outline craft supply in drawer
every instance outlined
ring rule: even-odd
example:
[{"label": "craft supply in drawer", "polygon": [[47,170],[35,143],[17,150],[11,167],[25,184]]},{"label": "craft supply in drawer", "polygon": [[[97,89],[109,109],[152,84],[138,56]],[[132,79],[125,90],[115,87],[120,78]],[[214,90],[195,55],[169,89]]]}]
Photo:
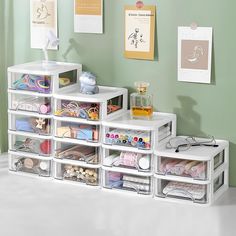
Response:
[{"label": "craft supply in drawer", "polygon": [[11,155],[10,158],[10,170],[18,172],[23,172],[31,174],[33,174],[41,176],[49,177],[51,173],[51,161],[49,160],[44,160],[26,157],[22,157],[17,155]]},{"label": "craft supply in drawer", "polygon": [[90,120],[99,120],[100,105],[97,103],[91,103],[75,101],[63,100],[57,100],[57,105],[55,113],[55,115],[59,116],[74,117]]},{"label": "craft supply in drawer", "polygon": [[90,164],[98,164],[99,162],[99,147],[88,146],[82,145],[77,145],[60,142],[57,141],[56,144],[56,150],[55,157],[61,159],[67,159],[71,160],[80,161]]},{"label": "craft supply in drawer", "polygon": [[117,145],[121,145],[139,148],[142,149],[150,149],[151,147],[151,133],[147,131],[130,130],[120,129],[109,129],[105,134],[105,143],[108,144]]},{"label": "craft supply in drawer", "polygon": [[105,183],[104,187],[109,188],[116,188],[121,190],[125,190],[132,191],[142,194],[150,194],[151,192],[151,178],[148,176],[140,176],[128,174],[117,172],[109,171],[105,171]]},{"label": "craft supply in drawer", "polygon": [[158,179],[158,189],[157,196],[166,197],[172,197],[182,199],[186,199],[198,202],[205,203],[206,203],[208,199],[207,192],[207,185],[203,184],[196,184],[173,181],[170,181]]},{"label": "craft supply in drawer", "polygon": [[49,76],[40,75],[24,74],[15,74],[15,75],[12,82],[12,88],[14,89],[21,90],[25,90],[32,91],[40,93],[50,93],[51,91],[51,77]]},{"label": "craft supply in drawer", "polygon": [[26,152],[36,154],[43,156],[50,156],[52,152],[52,140],[46,139],[42,139],[33,137],[29,137],[21,135],[16,135],[10,134],[11,141],[10,144],[10,150],[20,152]]},{"label": "craft supply in drawer", "polygon": [[70,122],[56,121],[57,122],[56,129],[56,136],[58,137],[75,139],[82,140],[97,142],[98,142],[99,138],[99,126],[97,125],[91,125],[74,123]]},{"label": "craft supply in drawer", "polygon": [[113,167],[120,167],[124,168],[135,169],[139,171],[150,171],[151,169],[151,154],[144,154],[132,152],[122,151],[114,150],[110,150],[106,149],[105,151],[104,149],[105,156],[103,159],[103,165]]},{"label": "craft supply in drawer", "polygon": [[107,114],[111,114],[121,109],[122,109],[123,105],[123,95],[122,95],[115,97],[108,100],[107,103]]},{"label": "craft supply in drawer", "polygon": [[208,178],[207,174],[208,166],[207,162],[191,160],[177,159],[165,157],[162,157],[158,156],[157,167],[157,172],[158,174],[167,175],[173,175],[187,177],[204,180]]},{"label": "craft supply in drawer", "polygon": [[10,96],[10,105],[9,109],[12,110],[26,111],[39,113],[40,114],[50,114],[51,112],[51,98],[42,97],[38,97],[30,96],[19,94],[15,94],[11,93]]},{"label": "craft supply in drawer", "polygon": [[75,165],[66,164],[57,162],[55,162],[56,166],[55,178],[84,183],[90,185],[98,185],[99,183],[99,168],[93,168],[83,167]]},{"label": "craft supply in drawer", "polygon": [[37,117],[31,116],[27,116],[15,114],[11,114],[11,121],[9,125],[10,130],[27,132],[39,134],[44,135],[49,135],[51,132],[51,119],[49,118]]}]

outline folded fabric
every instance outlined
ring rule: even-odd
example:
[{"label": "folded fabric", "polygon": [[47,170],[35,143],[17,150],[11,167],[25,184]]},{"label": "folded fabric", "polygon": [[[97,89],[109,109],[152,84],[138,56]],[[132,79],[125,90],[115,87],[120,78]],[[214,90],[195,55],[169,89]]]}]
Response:
[{"label": "folded fabric", "polygon": [[191,168],[190,175],[194,178],[198,178],[203,179],[205,178],[206,168],[206,164],[203,162],[200,163],[196,165]]},{"label": "folded fabric", "polygon": [[191,168],[199,163],[198,161],[190,161],[189,163],[185,165],[185,174],[190,175],[191,175]]},{"label": "folded fabric", "polygon": [[170,172],[172,173],[170,174],[179,175],[183,175],[185,170],[185,166],[190,162],[188,160],[185,160],[181,161],[171,168]]}]

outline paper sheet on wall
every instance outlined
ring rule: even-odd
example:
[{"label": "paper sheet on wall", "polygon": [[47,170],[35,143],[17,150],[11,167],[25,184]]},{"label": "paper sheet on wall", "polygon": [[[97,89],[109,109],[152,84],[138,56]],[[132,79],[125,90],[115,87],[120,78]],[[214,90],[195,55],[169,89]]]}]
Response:
[{"label": "paper sheet on wall", "polygon": [[128,58],[154,60],[154,50],[155,28],[155,13],[156,9],[155,6],[145,6],[141,8],[137,8],[133,6],[126,6],[125,9],[125,49],[124,56]]},{"label": "paper sheet on wall", "polygon": [[[57,37],[57,0],[31,0],[30,2],[31,28],[31,48],[38,48],[42,49],[45,45],[47,41],[47,37],[48,31],[52,31]],[[58,49],[58,47],[53,47],[49,44],[48,49]]]},{"label": "paper sheet on wall", "polygon": [[212,46],[212,28],[208,27],[197,27],[195,30],[190,27],[178,27],[178,81],[192,82],[205,83],[211,83],[211,68]]},{"label": "paper sheet on wall", "polygon": [[84,33],[103,33],[103,0],[74,0],[74,30],[75,32]]}]

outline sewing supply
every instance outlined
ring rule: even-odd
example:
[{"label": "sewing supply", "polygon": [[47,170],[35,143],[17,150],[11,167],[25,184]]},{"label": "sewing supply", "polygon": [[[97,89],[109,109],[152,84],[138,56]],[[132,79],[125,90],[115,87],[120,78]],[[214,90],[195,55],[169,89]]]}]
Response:
[{"label": "sewing supply", "polygon": [[144,157],[140,157],[138,160],[138,165],[141,169],[146,170],[150,169],[150,158],[147,156],[142,156]]},{"label": "sewing supply", "polygon": [[25,168],[29,169],[33,169],[34,166],[38,164],[38,160],[30,158],[25,158],[23,164]]},{"label": "sewing supply", "polygon": [[52,147],[51,142],[51,140],[45,140],[41,143],[40,144],[40,151],[44,154],[50,154],[51,152],[51,147],[52,149],[51,145]]},{"label": "sewing supply", "polygon": [[70,84],[70,79],[68,78],[64,78],[60,77],[59,80],[59,84],[63,87],[64,87]]},{"label": "sewing supply", "polygon": [[49,165],[48,162],[44,161],[41,161],[39,165],[40,169],[44,171],[47,171],[49,169]]}]

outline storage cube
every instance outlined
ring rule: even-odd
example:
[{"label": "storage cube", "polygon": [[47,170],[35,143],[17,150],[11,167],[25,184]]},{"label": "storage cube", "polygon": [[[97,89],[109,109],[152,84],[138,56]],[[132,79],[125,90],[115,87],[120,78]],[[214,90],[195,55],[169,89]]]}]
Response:
[{"label": "storage cube", "polygon": [[55,158],[57,158],[63,160],[72,160],[89,164],[99,164],[100,160],[100,147],[77,144],[62,142],[64,141],[56,141],[55,144]]},{"label": "storage cube", "polygon": [[16,112],[10,111],[9,114],[9,130],[36,134],[45,135],[51,135],[51,127],[52,121],[50,117],[51,116],[43,115],[38,115],[21,112]]},{"label": "storage cube", "polygon": [[152,120],[136,120],[131,118],[129,111],[122,115],[115,118],[107,120],[102,122],[103,126],[103,143],[109,145],[131,147],[130,151],[137,149],[146,149],[148,150],[153,149],[170,138],[176,136],[176,117],[174,114],[160,113],[154,113]]},{"label": "storage cube", "polygon": [[33,157],[29,157],[18,155],[16,155],[10,154],[9,161],[9,169],[12,171],[34,175],[45,177],[50,177],[51,173],[51,160],[49,159],[41,159]]},{"label": "storage cube", "polygon": [[53,140],[50,138],[37,136],[33,136],[29,137],[28,135],[21,134],[17,132],[11,131],[9,131],[9,149],[10,151],[19,152],[24,152],[33,154],[41,156],[51,156],[52,154]]},{"label": "storage cube", "polygon": [[103,187],[109,189],[116,189],[116,190],[132,192],[145,195],[151,195],[152,193],[152,182],[151,175],[138,175],[132,174],[125,172],[112,171],[103,167],[104,168],[103,173]]},{"label": "storage cube", "polygon": [[55,94],[55,106],[54,115],[62,117],[73,117],[88,120],[98,121],[101,120],[118,115],[122,113],[127,110],[127,89],[123,88],[107,87],[99,86],[99,93],[91,95],[89,94],[84,94],[80,93],[78,88],[71,90],[67,93]]},{"label": "storage cube", "polygon": [[37,62],[32,62],[13,66],[8,68],[8,88],[11,90],[21,90],[36,93],[43,93],[48,94],[63,90],[65,89],[72,88],[78,83],[79,76],[82,70],[82,66],[79,64],[68,63],[58,62],[47,62],[39,61]]},{"label": "storage cube", "polygon": [[44,95],[42,96],[41,94],[36,96],[29,95],[15,92],[16,93],[10,92],[9,93],[9,100],[8,98],[9,104],[9,110],[18,111],[23,111],[32,112],[40,114],[51,114],[52,108],[52,97],[45,97]]},{"label": "storage cube", "polygon": [[100,177],[100,170],[98,166],[84,165],[78,164],[74,162],[63,162],[55,159],[54,164],[54,177],[59,180],[64,180],[74,182],[82,183],[88,185],[97,186],[99,185]]}]

